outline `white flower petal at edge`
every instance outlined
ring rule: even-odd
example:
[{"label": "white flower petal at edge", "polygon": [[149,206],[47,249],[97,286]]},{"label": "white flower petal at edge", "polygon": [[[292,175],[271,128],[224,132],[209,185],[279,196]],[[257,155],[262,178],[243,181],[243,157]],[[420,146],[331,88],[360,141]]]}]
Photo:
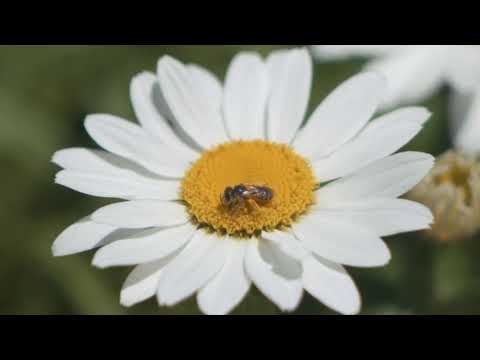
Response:
[{"label": "white flower petal at edge", "polygon": [[313,53],[320,59],[331,60],[348,58],[354,56],[381,56],[401,51],[407,49],[409,45],[318,45],[313,47]]},{"label": "white flower petal at edge", "polygon": [[297,308],[301,300],[303,292],[303,288],[301,280],[301,268],[300,263],[281,252],[279,248],[268,242],[260,242],[256,239],[252,239],[249,243],[246,254],[245,261],[245,266],[247,274],[252,281],[263,294],[283,311],[292,311]]},{"label": "white flower petal at edge", "polygon": [[337,59],[359,56],[374,57],[366,64],[366,69],[382,72],[388,79],[390,91],[381,107],[389,107],[396,104],[405,104],[421,101],[432,95],[444,84],[450,84],[456,91],[467,92],[473,92],[480,84],[480,73],[478,69],[480,62],[480,47],[476,45],[317,45],[312,47],[313,54],[320,60],[331,61]]},{"label": "white flower petal at edge", "polygon": [[362,73],[348,80],[341,85],[320,104],[308,121],[306,126],[300,131],[293,144],[294,148],[301,154],[313,160],[329,155],[356,135],[366,124],[374,114],[386,91],[386,80],[380,75],[376,73]]},{"label": "white flower petal at edge", "polygon": [[130,307],[146,300],[152,297],[156,294],[160,277],[162,275],[164,267],[171,261],[171,257],[166,257],[166,258],[158,260],[154,262],[140,265],[136,267],[128,276],[123,286],[121,293],[121,303],[123,306]]},{"label": "white flower petal at edge", "polygon": [[448,122],[450,134],[455,146],[457,145],[455,142],[458,136],[460,130],[464,125],[469,117],[468,114],[471,109],[472,103],[476,93],[463,92],[457,91],[452,91],[451,95],[449,98],[449,105],[448,109],[449,113],[449,122]]},{"label": "white flower petal at edge", "polygon": [[183,205],[175,202],[167,202],[152,200],[138,200],[118,203],[106,206],[98,210],[92,215],[92,219],[97,222],[121,227],[135,229],[153,227],[166,227],[179,225],[183,225],[189,221],[188,215]]},{"label": "white flower petal at edge", "polygon": [[109,176],[96,173],[90,173],[65,170],[58,173],[55,180],[56,183],[85,194],[99,197],[116,198],[128,200],[154,199],[161,200],[179,200],[180,183],[175,181],[165,181],[142,179],[133,179]]},{"label": "white flower petal at edge", "polygon": [[229,245],[228,241],[222,241],[215,236],[209,235],[199,230],[190,242],[181,253],[166,266],[159,282],[157,297],[160,305],[172,306],[192,295],[204,286],[218,273],[219,273],[227,260]]},{"label": "white flower petal at edge", "polygon": [[147,71],[138,75],[132,80],[130,88],[130,96],[136,116],[143,128],[157,138],[163,143],[185,159],[192,161],[198,157],[198,153],[180,140],[179,136],[175,133],[165,117],[169,116],[169,109],[161,109],[161,90],[156,75]]},{"label": "white flower petal at edge", "polygon": [[314,219],[340,219],[349,222],[360,224],[364,227],[374,231],[377,236],[390,236],[398,233],[423,230],[428,229],[433,222],[433,216],[430,210],[423,205],[412,201],[401,199],[384,199],[368,198],[357,202],[345,203],[338,203],[330,207],[320,204],[316,206],[310,215]]},{"label": "white flower petal at edge", "polygon": [[311,215],[304,217],[302,221],[293,225],[293,231],[306,248],[318,255],[335,263],[357,267],[378,267],[386,265],[390,261],[391,257],[389,250],[383,241],[371,230],[355,223],[333,217],[325,218]]},{"label": "white flower petal at edge", "polygon": [[430,155],[424,153],[412,152],[403,152],[381,159],[349,176],[333,182],[326,185],[317,191],[318,202],[325,206],[341,202],[363,199],[370,197],[381,198],[395,198],[404,194],[410,190],[422,180],[426,176],[433,166],[435,159]]},{"label": "white flower petal at edge", "polygon": [[226,142],[228,140],[225,130],[220,111],[212,106],[213,102],[205,96],[209,94],[201,90],[202,84],[197,83],[198,78],[189,71],[187,67],[178,61],[168,56],[164,56],[159,62],[157,72],[160,85],[162,92],[175,120],[184,132],[189,135],[191,139],[204,149]]},{"label": "white flower petal at edge", "polygon": [[267,241],[271,241],[279,247],[282,252],[296,260],[301,261],[305,258],[309,256],[310,254],[295,237],[294,235],[289,232],[285,231],[279,231],[278,230],[271,232],[266,232],[262,234],[262,239]]},{"label": "white flower petal at edge", "polygon": [[302,279],[305,290],[320,301],[334,310],[347,315],[353,315],[359,313],[361,305],[360,295],[353,281],[343,267],[339,265],[320,258],[316,256],[307,257],[303,262],[303,274]]},{"label": "white flower petal at edge", "polygon": [[147,134],[142,128],[135,124],[111,115],[98,114],[88,116],[85,122],[85,126],[90,136],[101,146],[105,149],[115,154],[133,161],[143,166],[149,170],[163,176],[177,178],[182,178],[189,165],[187,161],[177,156],[167,146],[155,141],[153,137]]},{"label": "white flower petal at edge", "polygon": [[195,228],[190,223],[181,226],[168,228],[156,228],[147,230],[136,235],[123,240],[117,241],[98,250],[93,260],[93,265],[100,268],[105,268],[115,266],[129,266],[147,263],[169,256],[187,243],[192,238]]},{"label": "white flower petal at edge", "polygon": [[102,150],[95,150],[84,148],[70,148],[62,150],[56,152],[52,158],[52,162],[67,170],[90,172],[97,172],[102,174],[106,174],[114,176],[120,176],[143,175],[146,171],[145,169],[131,161],[121,157]]},{"label": "white flower petal at edge", "polygon": [[343,146],[337,151],[327,158],[316,161],[312,164],[317,177],[321,182],[325,182],[348,175],[369,164],[386,156],[390,155],[405,145],[421,130],[423,125],[432,114],[423,108],[405,108],[390,113],[374,120],[354,139]]},{"label": "white flower petal at edge", "polygon": [[384,107],[389,107],[398,103],[409,104],[414,103],[433,95],[436,90],[445,80],[445,71],[448,60],[448,50],[442,47],[432,48],[422,47],[408,49],[400,53],[370,62],[367,66],[367,70],[372,71],[377,71],[387,76],[389,87],[388,95],[382,105]]},{"label": "white flower petal at edge", "polygon": [[[476,92],[480,86],[480,74],[479,70],[480,58],[480,46],[476,45],[470,46],[450,46],[450,60],[447,64],[447,77],[455,90],[462,92]],[[457,51],[451,51],[454,47]]]},{"label": "white flower petal at edge", "polygon": [[222,315],[227,314],[233,310],[243,299],[247,294],[251,285],[251,281],[247,276],[244,269],[244,260],[245,250],[248,243],[246,241],[234,239],[222,239],[219,241],[229,241],[229,250],[225,264],[220,272],[202,289],[198,293],[197,298],[200,309],[207,315]]},{"label": "white flower petal at edge", "polygon": [[52,161],[66,170],[57,173],[55,181],[59,184],[89,195],[104,197],[112,197],[129,200],[140,199],[178,200],[179,194],[180,182],[172,180],[165,180],[128,160],[107,152],[80,148],[73,148],[59,151],[54,154]]},{"label": "white flower petal at edge", "polygon": [[90,218],[86,218],[72,225],[63,231],[57,238],[53,244],[52,249],[54,256],[65,256],[79,253],[93,249],[101,245],[108,236],[114,233],[119,228],[109,225],[96,223],[90,220]]},{"label": "white flower petal at edge", "polygon": [[220,111],[223,101],[223,89],[222,85],[216,76],[206,69],[194,64],[187,65],[187,67],[190,74],[196,86],[198,94],[204,98],[209,103],[209,107],[214,111]]},{"label": "white flower petal at edge", "polygon": [[469,154],[476,154],[480,153],[480,86],[474,94],[456,93],[452,96],[452,109],[463,109],[463,111],[456,111],[452,114],[455,121],[459,122],[458,130],[454,132],[453,140],[456,148]]},{"label": "white flower petal at edge", "polygon": [[265,110],[268,94],[268,74],[266,65],[259,55],[252,53],[241,53],[233,59],[226,76],[224,109],[226,129],[231,139],[236,140],[240,139],[245,140],[264,139],[266,134],[265,123]]},{"label": "white flower petal at edge", "polygon": [[[361,218],[361,222],[354,222],[352,217],[327,216],[326,212],[320,217],[321,209],[340,207],[340,203],[360,201],[365,202],[374,198],[395,198],[402,195],[411,189],[427,174],[434,164],[434,158],[428,154],[411,152],[405,152],[381,159],[351,175],[326,185],[317,192],[317,207],[320,211],[306,215],[302,221],[293,226],[294,233],[305,245],[310,250],[320,256],[334,262],[346,265],[365,267],[383,266],[389,262],[390,258],[389,250],[379,236],[383,232],[389,232],[393,229],[386,226],[382,228],[370,218]],[[427,226],[431,221],[430,215],[416,207],[415,211],[421,214],[420,225],[417,218],[415,224],[408,224],[403,226]],[[391,210],[404,211],[405,203],[397,202],[392,210],[392,203],[385,204],[385,200],[381,204],[384,208],[388,205]],[[362,208],[358,204],[355,209]]]},{"label": "white flower petal at edge", "polygon": [[286,254],[297,260],[301,261],[303,269],[302,272],[302,281],[304,289],[327,306],[343,314],[355,314],[359,312],[361,302],[359,293],[354,283],[342,266],[321,258],[307,251],[298,239],[286,232],[274,231],[276,232],[266,233],[262,235],[264,238],[274,242]]},{"label": "white flower petal at edge", "polygon": [[270,141],[288,144],[290,144],[294,138],[304,119],[310,96],[312,81],[312,73],[313,69],[311,57],[306,49],[296,49],[288,51],[283,50],[272,53],[267,60],[270,82],[270,95],[268,107],[267,137]]}]

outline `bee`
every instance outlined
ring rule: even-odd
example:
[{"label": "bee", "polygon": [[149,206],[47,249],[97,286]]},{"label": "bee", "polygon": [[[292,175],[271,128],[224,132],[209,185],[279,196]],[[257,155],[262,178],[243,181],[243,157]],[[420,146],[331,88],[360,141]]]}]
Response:
[{"label": "bee", "polygon": [[256,203],[266,204],[272,200],[274,196],[273,190],[266,186],[248,185],[241,184],[234,187],[228,187],[226,188],[222,197],[222,203],[226,206],[230,208],[234,208],[247,202],[252,200]]}]

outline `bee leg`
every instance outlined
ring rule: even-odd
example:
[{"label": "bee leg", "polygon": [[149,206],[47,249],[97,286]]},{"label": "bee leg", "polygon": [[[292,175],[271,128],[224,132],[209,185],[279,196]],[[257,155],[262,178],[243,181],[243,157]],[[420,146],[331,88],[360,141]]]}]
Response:
[{"label": "bee leg", "polygon": [[248,199],[246,202],[248,205],[250,209],[255,211],[260,209],[260,207],[255,200],[251,199]]}]

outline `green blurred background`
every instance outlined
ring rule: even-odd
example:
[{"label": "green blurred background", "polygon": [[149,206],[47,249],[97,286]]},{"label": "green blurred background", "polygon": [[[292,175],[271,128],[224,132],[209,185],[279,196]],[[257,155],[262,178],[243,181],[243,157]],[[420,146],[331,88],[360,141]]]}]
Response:
[{"label": "green blurred background", "polygon": [[[271,50],[282,46],[245,46],[167,45],[161,46],[0,46],[0,219],[2,235],[0,241],[0,314],[199,314],[194,298],[172,309],[159,308],[154,299],[130,309],[123,308],[119,303],[119,295],[122,284],[130,269],[126,268],[100,270],[90,266],[92,253],[53,259],[50,248],[54,240],[66,227],[110,201],[86,196],[54,184],[54,176],[58,168],[49,162],[53,153],[63,148],[83,146],[96,147],[83,129],[83,119],[89,113],[109,113],[135,120],[129,99],[129,83],[132,77],[143,70],[154,71],[159,58],[166,53],[187,62],[195,62],[210,68],[223,80],[230,59],[240,50],[254,50],[266,55]],[[480,314],[480,242],[473,239],[457,243],[438,244],[426,239],[419,233],[386,238],[394,258],[388,267],[377,269],[350,269],[363,296],[363,314]],[[407,149],[426,151],[437,155],[449,148],[447,99],[449,90],[445,88],[423,104],[435,113],[426,128]],[[352,61],[315,65],[315,78],[311,104],[311,109],[342,81],[361,70],[364,60],[358,59]],[[281,314],[255,288],[233,314]],[[334,314],[307,294],[296,314]]]}]

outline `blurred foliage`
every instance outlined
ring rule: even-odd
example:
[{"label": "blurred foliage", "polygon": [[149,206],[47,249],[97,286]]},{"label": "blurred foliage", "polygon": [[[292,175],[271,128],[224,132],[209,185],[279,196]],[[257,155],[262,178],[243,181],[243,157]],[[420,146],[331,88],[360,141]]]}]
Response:
[{"label": "blurred foliage", "polygon": [[[89,113],[110,113],[134,120],[129,98],[129,83],[132,77],[143,70],[154,71],[159,58],[166,53],[187,62],[199,63],[211,69],[222,79],[231,58],[240,50],[260,51],[264,55],[278,46],[0,46],[0,163],[2,174],[0,217],[3,235],[0,241],[0,314],[199,314],[195,300],[190,300],[172,309],[159,308],[154,299],[128,310],[119,305],[119,292],[129,269],[123,268],[100,270],[90,266],[92,253],[53,259],[50,248],[55,238],[66,227],[109,201],[88,197],[52,183],[57,169],[50,161],[52,154],[62,148],[79,146],[96,147],[83,129],[83,119]],[[480,243],[474,239],[460,243],[437,244],[425,239],[418,233],[387,238],[393,254],[393,263],[382,269],[351,269],[363,297],[363,314],[421,314],[444,313],[449,314],[480,313],[480,263],[477,258]],[[435,114],[424,131],[408,148],[439,154],[450,146],[446,123],[448,114],[446,107],[448,88],[424,104]],[[316,65],[311,110],[342,81],[362,69],[363,59]],[[280,314],[255,288],[234,314]],[[333,314],[328,309],[306,294],[297,314]]]}]

